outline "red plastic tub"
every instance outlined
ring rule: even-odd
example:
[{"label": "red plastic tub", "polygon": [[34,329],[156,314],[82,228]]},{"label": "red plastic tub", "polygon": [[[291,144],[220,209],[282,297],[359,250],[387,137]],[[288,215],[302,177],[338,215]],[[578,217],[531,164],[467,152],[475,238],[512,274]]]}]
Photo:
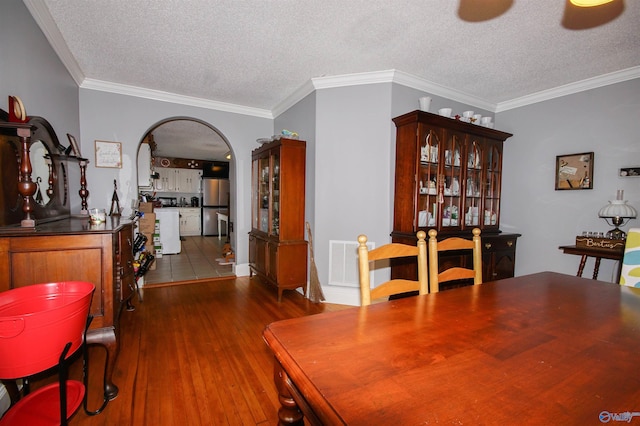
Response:
[{"label": "red plastic tub", "polygon": [[70,355],[81,345],[91,302],[95,287],[92,283],[76,281],[37,284],[10,290],[0,293],[0,378],[11,379],[26,377],[57,365],[66,343],[71,342]]}]

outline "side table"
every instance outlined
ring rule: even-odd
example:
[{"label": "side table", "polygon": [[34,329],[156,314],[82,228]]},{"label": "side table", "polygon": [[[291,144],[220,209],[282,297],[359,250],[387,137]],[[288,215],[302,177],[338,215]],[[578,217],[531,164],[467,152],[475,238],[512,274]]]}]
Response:
[{"label": "side table", "polygon": [[599,271],[601,258],[616,260],[618,261],[617,276],[616,282],[619,282],[621,272],[622,262],[624,251],[598,250],[598,249],[578,247],[575,245],[570,245],[568,246],[560,246],[559,249],[562,249],[565,254],[581,255],[581,258],[577,275],[577,276],[581,277],[588,257],[595,257],[595,262],[593,274],[593,280],[597,279]]}]

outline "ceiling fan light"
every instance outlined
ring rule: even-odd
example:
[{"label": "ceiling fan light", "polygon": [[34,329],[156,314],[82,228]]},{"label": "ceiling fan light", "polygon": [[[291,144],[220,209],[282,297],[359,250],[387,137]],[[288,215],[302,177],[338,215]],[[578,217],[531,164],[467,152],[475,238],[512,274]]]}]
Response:
[{"label": "ceiling fan light", "polygon": [[599,6],[610,2],[614,0],[570,0],[571,3],[576,6],[581,7],[590,7]]},{"label": "ceiling fan light", "polygon": [[562,20],[562,26],[567,29],[574,30],[583,30],[592,28],[603,25],[619,17],[625,9],[624,0],[600,0],[596,2],[596,0],[566,0],[564,14]]}]

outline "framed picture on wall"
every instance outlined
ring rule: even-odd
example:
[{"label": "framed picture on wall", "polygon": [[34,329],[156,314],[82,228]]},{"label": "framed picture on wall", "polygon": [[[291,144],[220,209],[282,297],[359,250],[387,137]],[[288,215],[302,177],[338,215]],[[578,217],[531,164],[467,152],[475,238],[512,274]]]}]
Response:
[{"label": "framed picture on wall", "polygon": [[95,140],[95,151],[96,167],[115,168],[122,168],[122,144],[118,142],[103,141]]},{"label": "framed picture on wall", "polygon": [[564,155],[560,155],[556,157],[556,165],[555,190],[572,190],[593,189],[593,174],[594,152],[583,153]]}]

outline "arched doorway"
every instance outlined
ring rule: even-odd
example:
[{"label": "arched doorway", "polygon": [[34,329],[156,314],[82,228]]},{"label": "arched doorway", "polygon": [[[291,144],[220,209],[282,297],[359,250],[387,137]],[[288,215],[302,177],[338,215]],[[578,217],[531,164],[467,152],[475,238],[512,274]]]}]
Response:
[{"label": "arched doorway", "polygon": [[[228,174],[228,178],[220,177],[220,182],[226,181],[225,192],[221,197],[220,207],[215,213],[203,204],[205,190],[210,187],[211,179],[201,179],[202,170],[213,166],[228,165],[227,170],[235,170],[231,147],[224,135],[208,123],[189,117],[172,117],[155,123],[143,136],[140,142],[137,159],[139,192],[158,202],[169,200],[177,205],[165,205],[157,210],[163,215],[169,214],[171,209],[178,210],[181,246],[180,253],[162,254],[156,258],[156,269],[149,271],[144,285],[175,281],[186,281],[215,278],[235,275],[235,264],[225,259],[223,248],[235,247],[235,237],[228,224],[234,220],[235,186],[232,172]],[[222,222],[215,221],[217,212],[223,218]],[[218,231],[217,222],[222,225]],[[217,231],[211,231],[212,224]],[[147,169],[149,178],[145,179]],[[194,224],[199,227],[194,230]],[[200,175],[193,174],[199,171]]]}]

